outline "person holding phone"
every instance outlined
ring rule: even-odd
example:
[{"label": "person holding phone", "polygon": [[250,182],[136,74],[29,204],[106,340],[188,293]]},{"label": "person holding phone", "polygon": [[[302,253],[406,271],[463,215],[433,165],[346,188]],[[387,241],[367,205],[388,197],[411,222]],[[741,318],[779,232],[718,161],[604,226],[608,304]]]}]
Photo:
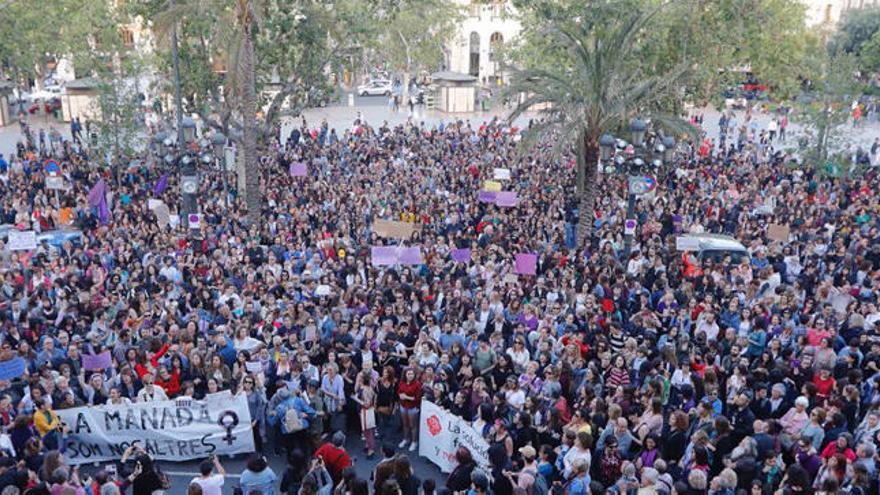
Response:
[{"label": "person holding phone", "polygon": [[190,484],[197,484],[201,487],[203,495],[222,495],[222,490],[225,480],[225,470],[217,457],[211,454],[208,459],[201,462],[199,466],[200,476],[196,477],[191,480]]}]

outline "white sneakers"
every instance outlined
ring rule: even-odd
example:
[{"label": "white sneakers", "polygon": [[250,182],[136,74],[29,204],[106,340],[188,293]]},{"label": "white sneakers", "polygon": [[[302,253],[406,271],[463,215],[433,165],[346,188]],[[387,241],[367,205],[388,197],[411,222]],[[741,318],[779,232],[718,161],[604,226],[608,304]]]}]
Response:
[{"label": "white sneakers", "polygon": [[410,445],[409,451],[413,452],[416,451],[418,444],[418,442],[412,442]]},{"label": "white sneakers", "polygon": [[406,448],[406,447],[409,442],[405,439],[398,444],[398,447],[401,449]]}]

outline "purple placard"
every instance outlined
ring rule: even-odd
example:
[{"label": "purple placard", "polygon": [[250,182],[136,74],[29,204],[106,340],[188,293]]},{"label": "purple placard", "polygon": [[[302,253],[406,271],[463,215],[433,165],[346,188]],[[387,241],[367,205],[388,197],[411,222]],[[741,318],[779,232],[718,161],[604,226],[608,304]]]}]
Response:
[{"label": "purple placard", "polygon": [[99,354],[82,354],[82,365],[85,370],[90,371],[100,371],[109,368],[112,364],[112,357],[110,351],[105,351]]},{"label": "purple placard", "polygon": [[496,193],[489,191],[479,191],[478,201],[485,203],[494,203],[496,200]]},{"label": "purple placard", "polygon": [[461,249],[453,249],[451,252],[451,256],[453,260],[457,262],[464,263],[468,262],[471,258],[471,250],[468,248],[463,248]]},{"label": "purple placard", "polygon": [[292,177],[303,177],[307,176],[308,170],[306,164],[299,162],[293,162],[289,168],[289,172]]},{"label": "purple placard", "polygon": [[528,275],[536,275],[537,255],[529,253],[519,253],[515,255],[515,271],[517,274]]},{"label": "purple placard", "polygon": [[373,266],[386,266],[395,265],[397,262],[397,247],[393,246],[371,246],[371,261]]},{"label": "purple placard", "polygon": [[416,247],[401,248],[399,253],[398,262],[402,265],[419,265],[424,263],[420,248],[420,246],[414,246]]},{"label": "purple placard", "polygon": [[496,194],[496,205],[500,207],[513,207],[517,205],[517,193],[514,191],[503,191]]}]

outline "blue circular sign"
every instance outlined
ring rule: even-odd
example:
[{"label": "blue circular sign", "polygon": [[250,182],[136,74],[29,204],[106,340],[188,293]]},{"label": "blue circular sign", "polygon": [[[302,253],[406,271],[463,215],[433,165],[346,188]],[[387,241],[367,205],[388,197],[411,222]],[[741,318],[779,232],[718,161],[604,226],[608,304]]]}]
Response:
[{"label": "blue circular sign", "polygon": [[46,174],[53,176],[60,174],[60,166],[56,161],[51,159],[47,159],[44,163],[44,170]]}]

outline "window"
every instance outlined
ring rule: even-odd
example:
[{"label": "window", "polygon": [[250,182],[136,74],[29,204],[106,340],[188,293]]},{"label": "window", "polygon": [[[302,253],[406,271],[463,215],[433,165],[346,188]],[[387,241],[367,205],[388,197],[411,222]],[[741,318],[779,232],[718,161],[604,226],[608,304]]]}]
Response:
[{"label": "window", "polygon": [[496,61],[497,53],[501,48],[503,44],[503,36],[500,32],[496,32],[491,35],[490,39],[489,52],[489,61]]},{"label": "window", "polygon": [[477,32],[473,32],[470,34],[469,59],[469,74],[475,76],[479,76],[480,64],[480,37]]},{"label": "window", "polygon": [[122,28],[120,31],[120,35],[123,43],[126,47],[130,48],[134,46],[134,34],[130,29],[126,28]]}]

